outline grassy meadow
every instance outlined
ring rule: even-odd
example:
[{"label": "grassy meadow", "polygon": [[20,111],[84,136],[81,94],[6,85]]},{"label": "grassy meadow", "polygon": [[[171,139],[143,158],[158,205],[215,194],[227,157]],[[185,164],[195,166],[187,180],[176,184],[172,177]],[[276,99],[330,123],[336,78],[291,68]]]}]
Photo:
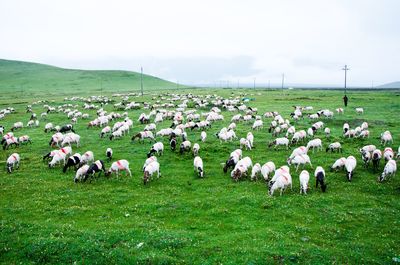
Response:
[{"label": "grassy meadow", "polygon": [[[41,157],[51,149],[48,144],[51,135],[43,132],[45,122],[62,125],[70,122],[64,113],[50,113],[47,121],[40,120],[39,128],[24,128],[15,132],[16,136],[29,135],[34,143],[0,152],[0,263],[8,264],[191,264],[391,264],[400,254],[400,234],[399,213],[400,180],[398,176],[384,183],[377,183],[376,179],[383,169],[382,161],[379,174],[363,168],[358,149],[367,144],[373,144],[382,149],[378,138],[381,132],[389,129],[394,137],[393,149],[397,150],[400,139],[400,95],[398,91],[385,92],[349,91],[349,105],[343,115],[335,115],[332,120],[322,119],[333,132],[328,140],[322,131],[317,133],[325,148],[330,142],[341,141],[344,154],[318,152],[310,154],[313,166],[323,166],[327,173],[327,193],[315,189],[314,170],[306,166],[310,173],[310,190],[306,196],[299,194],[299,173],[292,168],[293,190],[286,190],[282,196],[269,197],[263,180],[233,182],[228,174],[223,174],[222,165],[233,150],[239,147],[239,140],[220,144],[214,134],[229,123],[234,113],[222,112],[226,120],[213,123],[205,143],[200,142],[200,131],[188,132],[189,141],[200,143],[200,155],[204,160],[205,178],[200,180],[193,172],[193,154],[181,155],[170,150],[167,139],[157,138],[165,144],[165,154],[159,158],[162,177],[143,186],[141,168],[152,143],[131,142],[131,136],[145,127],[136,121],[142,110],[129,110],[129,116],[135,123],[129,135],[117,140],[99,139],[99,128],[87,129],[85,120],[79,120],[75,128],[81,139],[81,148],[73,147],[73,152],[93,151],[96,159],[105,159],[105,149],[110,146],[114,151],[114,160],[125,159],[129,161],[133,176],[101,177],[90,183],[73,183],[73,170],[63,174],[60,166],[49,169]],[[214,94],[226,97],[245,95],[256,98],[247,105],[258,108],[260,114],[269,111],[278,111],[286,118],[292,110],[292,105],[313,106],[315,111],[321,108],[335,109],[342,106],[342,91],[305,91],[227,90],[197,89],[178,91],[199,95]],[[62,101],[66,94],[49,91],[49,97],[33,90],[15,98],[5,95],[0,97],[0,109],[11,106],[17,111],[5,117],[0,123],[8,129],[17,121],[28,122],[30,114],[25,111],[26,104],[39,99],[50,100],[48,104],[55,106],[66,103],[78,104],[83,113],[89,113],[91,121],[95,116],[95,110],[82,111],[83,102]],[[254,163],[263,164],[271,159],[277,166],[285,165],[290,151],[268,149],[266,144],[273,139],[267,130],[271,119],[264,119],[264,129],[255,132],[255,149],[243,152],[244,156],[250,156]],[[340,156],[355,155],[358,163],[352,183],[346,180],[344,172],[329,172],[329,168]],[[370,139],[342,139],[342,124],[347,121],[352,128],[364,122],[369,122]],[[14,151],[21,155],[21,167],[10,175],[5,172],[5,160]],[[238,138],[245,137],[252,124],[239,123],[236,132]],[[151,91],[143,97],[130,97],[131,101],[149,101],[159,93]],[[312,122],[306,118],[295,123],[296,130],[309,128]],[[89,95],[97,92],[76,89],[70,95]],[[33,111],[40,116],[44,106],[33,104]],[[354,107],[364,107],[365,115],[356,115]],[[157,130],[171,126],[169,120],[157,125]],[[110,112],[113,108],[111,103],[104,108]],[[114,91],[103,92],[110,96]],[[200,108],[199,113],[209,111]],[[105,161],[107,168],[112,164]]]}]

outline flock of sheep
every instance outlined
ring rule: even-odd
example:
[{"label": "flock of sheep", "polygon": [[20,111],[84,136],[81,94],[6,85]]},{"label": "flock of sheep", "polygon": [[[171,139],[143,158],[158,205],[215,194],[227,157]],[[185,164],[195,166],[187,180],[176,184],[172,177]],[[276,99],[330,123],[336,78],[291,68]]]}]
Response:
[{"label": "flock of sheep", "polygon": [[[74,182],[84,182],[103,172],[106,176],[124,171],[131,176],[129,162],[125,159],[114,161],[107,170],[102,160],[95,160],[93,152],[89,150],[83,154],[73,153],[72,147],[81,145],[81,136],[74,131],[74,124],[81,120],[90,119],[89,115],[78,110],[96,110],[97,117],[91,121],[87,120],[88,129],[98,128],[100,138],[108,137],[112,141],[129,135],[134,123],[129,117],[129,110],[142,108],[143,112],[135,122],[143,125],[143,130],[134,134],[130,141],[143,142],[147,139],[153,142],[143,166],[143,183],[147,184],[155,176],[160,177],[160,166],[157,157],[163,155],[165,145],[156,138],[168,138],[169,146],[173,152],[179,147],[179,153],[192,152],[194,157],[193,162],[193,169],[199,177],[205,177],[203,160],[200,156],[200,143],[191,143],[188,139],[188,135],[200,130],[200,142],[217,141],[207,137],[207,130],[215,125],[217,121],[224,121],[223,111],[233,113],[230,123],[215,134],[220,143],[238,141],[239,148],[231,152],[223,167],[223,172],[230,170],[230,176],[236,182],[248,176],[255,181],[260,175],[267,182],[270,196],[279,189],[280,195],[288,187],[292,188],[292,178],[289,166],[294,166],[297,173],[299,166],[312,165],[309,153],[321,151],[323,147],[322,140],[314,137],[322,129],[328,140],[331,132],[330,128],[326,127],[322,119],[334,119],[334,112],[328,109],[320,110],[313,113],[313,106],[295,106],[287,120],[277,112],[269,112],[259,115],[257,109],[245,105],[239,97],[224,98],[216,95],[168,94],[154,96],[150,102],[140,103],[129,101],[130,95],[113,95],[121,101],[112,105],[115,110],[108,112],[102,107],[112,102],[106,97],[94,96],[87,98],[76,97],[64,99],[70,102],[57,106],[52,106],[40,101],[27,106],[27,112],[32,113],[26,127],[39,127],[39,121],[31,106],[42,104],[45,111],[39,116],[44,120],[50,119],[53,113],[64,113],[68,124],[61,126],[55,126],[49,121],[44,127],[44,133],[55,132],[50,138],[49,145],[52,149],[42,158],[48,161],[48,166],[52,167],[61,164],[65,173],[70,167],[76,170]],[[254,163],[249,156],[243,157],[242,149],[251,150],[254,146],[254,136],[252,131],[263,130],[265,121],[268,125],[268,131],[276,138],[267,145],[276,149],[282,147],[288,149],[295,145],[304,144],[295,148],[287,158],[287,165],[277,166],[271,160],[264,164]],[[396,157],[392,148],[386,146],[393,143],[393,138],[389,130],[381,133],[382,152],[374,145],[367,145],[360,148],[360,156],[366,168],[372,163],[374,171],[378,170],[382,157],[386,163],[377,181],[383,181],[396,173],[397,168],[396,161],[399,157],[400,147]],[[32,142],[28,135],[17,137],[13,133],[23,127],[23,122],[17,121],[6,133],[6,128],[0,125],[1,142],[4,150]],[[339,158],[329,169],[334,170],[345,170],[348,180],[351,181],[357,164],[357,153],[352,156]],[[367,121],[351,129],[348,123],[343,124],[343,137],[354,138],[368,138],[370,134]],[[316,187],[320,186],[323,192],[326,192],[325,171],[323,167],[317,166],[314,173]],[[21,156],[17,153],[12,153],[5,162],[9,173],[20,166]],[[299,174],[300,192],[306,194],[309,187],[310,173],[303,169]],[[245,137],[238,139],[235,132],[236,127],[239,122],[249,126],[249,131]],[[326,152],[342,152],[342,147],[339,141],[327,144]],[[311,126],[306,129],[297,129],[294,124],[301,119],[309,119]],[[0,110],[0,119],[15,112],[14,107]],[[157,125],[168,119],[172,125],[157,131]],[[110,147],[106,149],[107,160],[112,161],[113,151]],[[344,109],[339,108],[335,111],[339,115],[344,114]],[[361,108],[356,108],[356,112],[361,115],[365,111]],[[76,104],[83,100],[83,105]]]}]

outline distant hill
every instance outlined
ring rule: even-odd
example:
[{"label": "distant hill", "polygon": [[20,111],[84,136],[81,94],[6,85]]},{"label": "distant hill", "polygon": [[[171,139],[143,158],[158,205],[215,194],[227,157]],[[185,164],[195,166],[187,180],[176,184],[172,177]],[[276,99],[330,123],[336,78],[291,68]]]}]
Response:
[{"label": "distant hill", "polygon": [[388,83],[377,87],[380,88],[400,88],[400,81],[397,81],[395,82]]},{"label": "distant hill", "polygon": [[[55,94],[67,94],[75,92],[90,92],[94,91],[121,92],[128,91],[137,93],[140,89],[140,73],[127,71],[103,70],[87,70],[65,69],[48,65],[35,63],[0,59],[0,91],[15,91],[19,93],[39,92]],[[169,89],[176,88],[176,84],[156,77],[143,74],[144,91],[156,89]]]}]

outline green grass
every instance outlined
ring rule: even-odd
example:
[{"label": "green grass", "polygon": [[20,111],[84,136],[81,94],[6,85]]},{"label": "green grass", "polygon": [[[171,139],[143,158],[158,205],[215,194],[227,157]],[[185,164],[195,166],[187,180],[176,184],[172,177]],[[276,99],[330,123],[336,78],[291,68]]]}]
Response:
[{"label": "green grass", "polygon": [[[399,180],[397,176],[386,183],[376,183],[378,174],[362,167],[357,149],[366,144],[374,144],[381,148],[378,137],[386,129],[393,133],[396,151],[399,143],[400,123],[398,117],[400,102],[398,92],[350,92],[349,105],[344,115],[335,115],[333,120],[323,120],[332,131],[332,137],[328,140],[321,132],[317,135],[323,140],[324,146],[333,141],[340,141],[344,147],[343,156],[354,154],[359,161],[353,181],[348,183],[343,172],[331,173],[327,168],[342,155],[319,152],[310,155],[314,167],[321,165],[327,170],[328,191],[324,193],[314,188],[314,177],[311,178],[311,189],[306,197],[299,195],[298,174],[292,168],[293,190],[286,190],[283,196],[268,197],[264,181],[251,182],[247,179],[234,184],[228,174],[223,174],[221,165],[238,145],[238,141],[220,144],[213,135],[221,128],[228,125],[233,114],[223,111],[225,121],[216,122],[208,132],[207,143],[200,143],[200,154],[204,161],[206,178],[198,179],[193,173],[193,156],[188,154],[182,156],[169,150],[167,140],[163,140],[166,150],[160,160],[162,177],[143,186],[141,168],[151,145],[147,140],[144,144],[129,141],[131,136],[144,127],[136,122],[141,111],[129,111],[129,116],[135,121],[129,137],[114,141],[98,138],[99,128],[86,129],[86,122],[81,120],[76,126],[77,133],[81,135],[82,148],[73,147],[74,152],[94,151],[96,159],[105,159],[105,149],[112,146],[115,159],[128,159],[134,177],[102,177],[90,183],[73,184],[73,171],[63,174],[60,167],[49,169],[40,157],[50,150],[48,143],[51,134],[43,134],[44,120],[38,128],[25,128],[15,133],[19,136],[27,133],[33,140],[33,144],[19,147],[16,151],[22,156],[21,169],[6,175],[4,168],[0,172],[0,261],[5,264],[71,263],[86,264],[217,264],[274,264],[278,263],[325,264],[390,264],[393,257],[400,257],[399,195]],[[267,111],[278,111],[287,118],[294,105],[311,105],[316,110],[323,107],[333,110],[342,105],[341,92],[331,91],[297,91],[207,90],[195,90],[196,94],[213,93],[227,97],[246,93],[257,99],[248,105],[258,108],[261,114]],[[288,151],[267,149],[267,143],[273,138],[267,131],[269,120],[264,120],[264,129],[255,133],[255,150],[243,152],[261,165],[271,159],[279,166],[286,163]],[[369,122],[371,138],[364,140],[343,139],[340,134],[345,120],[355,127],[365,121]],[[16,121],[28,122],[30,114],[25,113],[26,102],[33,101],[27,96],[17,99],[12,105],[18,111],[0,122],[8,128]],[[64,114],[50,114],[48,119],[57,125],[69,122]],[[251,125],[240,123],[236,132],[239,138],[245,136]],[[297,130],[309,127],[311,123],[306,118],[295,125]],[[200,131],[187,134],[192,143],[199,142]],[[2,162],[15,150],[0,151]],[[364,107],[365,115],[355,115],[354,107]],[[53,105],[64,104],[61,97],[54,97]],[[39,115],[42,111],[42,105],[34,105],[33,110]],[[156,128],[168,128],[171,121],[165,121]],[[96,111],[86,111],[93,119]],[[112,105],[107,105],[105,110],[112,111]],[[150,101],[151,95],[146,95],[145,100]]]},{"label": "green grass", "polygon": [[[125,71],[103,70],[90,70],[64,69],[48,65],[18,61],[4,60],[0,58],[0,91],[2,91],[2,96],[12,98],[23,95],[36,96],[46,96],[46,98],[57,96],[67,96],[71,93],[77,93],[81,94],[88,93],[102,93],[117,91],[121,92],[128,91],[140,92],[140,73]],[[156,77],[143,74],[143,82],[145,91],[176,88],[176,84]]]}]

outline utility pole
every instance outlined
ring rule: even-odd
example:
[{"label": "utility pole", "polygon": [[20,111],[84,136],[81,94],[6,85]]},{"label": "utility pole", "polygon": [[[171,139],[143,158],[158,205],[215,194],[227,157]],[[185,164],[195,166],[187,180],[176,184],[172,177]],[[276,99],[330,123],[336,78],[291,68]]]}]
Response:
[{"label": "utility pole", "polygon": [[285,76],[283,72],[282,77],[282,82],[281,87],[283,90],[284,86],[284,80]]},{"label": "utility pole", "polygon": [[350,70],[347,65],[343,66],[345,67],[341,69],[345,71],[345,75],[344,88],[345,96],[347,93],[347,71]]},{"label": "utility pole", "polygon": [[143,67],[141,67],[141,94],[143,98]]}]

